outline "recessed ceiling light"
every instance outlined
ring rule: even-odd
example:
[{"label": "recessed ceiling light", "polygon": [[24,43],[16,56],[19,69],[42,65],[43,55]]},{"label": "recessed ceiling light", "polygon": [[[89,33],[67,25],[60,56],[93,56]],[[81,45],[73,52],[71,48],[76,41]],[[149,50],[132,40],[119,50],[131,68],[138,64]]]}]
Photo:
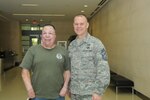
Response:
[{"label": "recessed ceiling light", "polygon": [[81,10],[82,13],[86,11],[82,10]]},{"label": "recessed ceiling light", "polygon": [[29,19],[24,19],[27,21],[29,21]]},{"label": "recessed ceiling light", "polygon": [[40,19],[41,23],[43,20],[44,19]]},{"label": "recessed ceiling light", "polygon": [[84,5],[85,8],[89,6],[88,5]]},{"label": "recessed ceiling light", "polygon": [[22,4],[22,6],[33,7],[38,6],[38,4]]}]

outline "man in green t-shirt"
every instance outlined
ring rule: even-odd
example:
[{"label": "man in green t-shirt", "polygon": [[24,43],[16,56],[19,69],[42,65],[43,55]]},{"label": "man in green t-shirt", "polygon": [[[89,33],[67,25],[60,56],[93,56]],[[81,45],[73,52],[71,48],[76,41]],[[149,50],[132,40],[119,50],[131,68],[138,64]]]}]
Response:
[{"label": "man in green t-shirt", "polygon": [[22,66],[22,76],[28,95],[29,98],[31,98],[31,100],[64,100],[64,96],[66,95],[68,87],[68,85],[70,77],[70,63],[68,55],[68,52],[64,47],[58,46],[55,44],[56,35],[55,31],[55,27],[52,25],[48,24],[43,27],[41,38],[41,44],[30,47],[27,52],[20,65],[21,68]]}]

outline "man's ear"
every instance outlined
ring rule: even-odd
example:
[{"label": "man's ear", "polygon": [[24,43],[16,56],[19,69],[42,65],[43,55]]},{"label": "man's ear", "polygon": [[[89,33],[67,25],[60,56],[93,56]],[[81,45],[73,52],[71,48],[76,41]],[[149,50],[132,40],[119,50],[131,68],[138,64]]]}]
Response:
[{"label": "man's ear", "polygon": [[89,27],[89,23],[87,21],[87,29]]}]

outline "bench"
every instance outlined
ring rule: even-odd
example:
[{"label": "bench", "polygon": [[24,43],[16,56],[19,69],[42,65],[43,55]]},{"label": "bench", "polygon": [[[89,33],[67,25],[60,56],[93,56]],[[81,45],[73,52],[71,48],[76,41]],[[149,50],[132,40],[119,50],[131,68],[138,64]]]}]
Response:
[{"label": "bench", "polygon": [[111,86],[115,86],[116,90],[116,97],[117,99],[118,89],[121,88],[132,88],[132,99],[134,95],[134,87],[133,89],[134,85],[134,82],[125,77],[122,76],[117,74],[116,73],[111,71]]}]

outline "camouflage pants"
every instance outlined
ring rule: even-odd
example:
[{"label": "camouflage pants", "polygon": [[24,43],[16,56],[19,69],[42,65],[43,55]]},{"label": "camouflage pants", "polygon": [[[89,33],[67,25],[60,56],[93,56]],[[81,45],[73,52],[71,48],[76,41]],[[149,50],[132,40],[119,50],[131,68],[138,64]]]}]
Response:
[{"label": "camouflage pants", "polygon": [[71,100],[92,100],[92,96],[90,95],[81,95],[75,94],[71,94]]}]

